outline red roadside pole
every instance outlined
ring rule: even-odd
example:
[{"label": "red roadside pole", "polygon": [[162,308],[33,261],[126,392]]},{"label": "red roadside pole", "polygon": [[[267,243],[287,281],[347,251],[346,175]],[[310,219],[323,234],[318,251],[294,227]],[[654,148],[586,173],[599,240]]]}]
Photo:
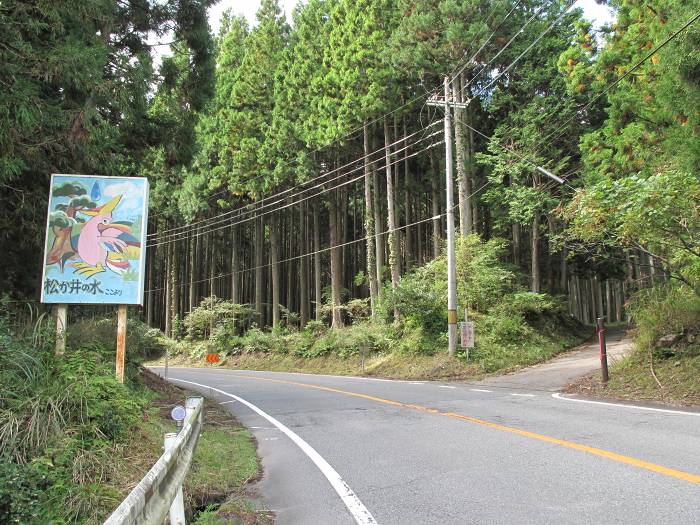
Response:
[{"label": "red roadside pole", "polygon": [[602,379],[603,383],[607,384],[609,378],[608,367],[607,354],[605,334],[604,317],[598,317],[597,320],[597,330],[599,339],[600,353],[601,368],[602,374]]}]

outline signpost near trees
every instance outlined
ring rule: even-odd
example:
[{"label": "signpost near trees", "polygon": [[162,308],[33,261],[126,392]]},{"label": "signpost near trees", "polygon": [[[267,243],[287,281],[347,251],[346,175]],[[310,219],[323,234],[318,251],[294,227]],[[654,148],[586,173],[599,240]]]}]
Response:
[{"label": "signpost near trees", "polygon": [[51,178],[42,282],[42,303],[56,304],[56,353],[60,355],[65,349],[68,304],[118,304],[116,358],[116,376],[123,384],[125,372],[127,305],[143,305],[145,273],[145,255],[149,184],[146,178],[54,174]]}]

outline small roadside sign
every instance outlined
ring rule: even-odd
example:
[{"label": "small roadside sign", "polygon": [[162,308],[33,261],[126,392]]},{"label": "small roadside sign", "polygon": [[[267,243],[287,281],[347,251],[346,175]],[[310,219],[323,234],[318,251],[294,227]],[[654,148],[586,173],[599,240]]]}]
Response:
[{"label": "small roadside sign", "polygon": [[459,322],[460,326],[461,344],[462,348],[474,348],[474,322],[470,321],[463,322]]}]

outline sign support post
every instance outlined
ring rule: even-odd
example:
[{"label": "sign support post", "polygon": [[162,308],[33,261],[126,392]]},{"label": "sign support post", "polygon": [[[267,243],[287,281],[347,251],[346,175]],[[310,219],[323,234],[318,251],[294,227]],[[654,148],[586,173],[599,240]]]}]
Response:
[{"label": "sign support post", "polygon": [[56,304],[56,333],[55,354],[58,356],[63,355],[65,351],[66,341],[67,308],[67,304]]},{"label": "sign support post", "polygon": [[125,375],[125,357],[126,335],[127,313],[127,306],[121,303],[118,307],[117,340],[116,357],[116,377],[120,383],[124,383]]}]

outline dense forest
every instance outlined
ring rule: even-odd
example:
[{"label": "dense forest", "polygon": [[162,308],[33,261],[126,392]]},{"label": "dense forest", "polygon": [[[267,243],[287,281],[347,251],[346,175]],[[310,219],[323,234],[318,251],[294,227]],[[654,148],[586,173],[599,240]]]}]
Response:
[{"label": "dense forest", "polygon": [[[446,225],[443,78],[449,78],[458,235],[503,240],[499,261],[521,271],[531,292],[566,296],[570,313],[586,323],[601,315],[621,321],[624,302],[635,290],[657,283],[677,282],[697,291],[699,261],[700,54],[699,2],[674,0],[613,0],[614,23],[594,28],[572,1],[388,0],[312,0],[301,2],[287,21],[276,0],[263,0],[252,28],[243,18],[225,13],[218,35],[212,35],[207,22],[208,0],[45,2],[10,0],[0,5],[0,164],[2,247],[0,286],[10,300],[35,300],[38,296],[49,174],[70,173],[147,176],[151,185],[144,320],[174,335],[184,317],[210,295],[251,306],[260,327],[274,327],[291,319],[301,327],[314,318],[338,328],[356,319],[355,307],[375,316],[405,275],[442,254]],[[554,172],[564,183],[545,176]]]}]

